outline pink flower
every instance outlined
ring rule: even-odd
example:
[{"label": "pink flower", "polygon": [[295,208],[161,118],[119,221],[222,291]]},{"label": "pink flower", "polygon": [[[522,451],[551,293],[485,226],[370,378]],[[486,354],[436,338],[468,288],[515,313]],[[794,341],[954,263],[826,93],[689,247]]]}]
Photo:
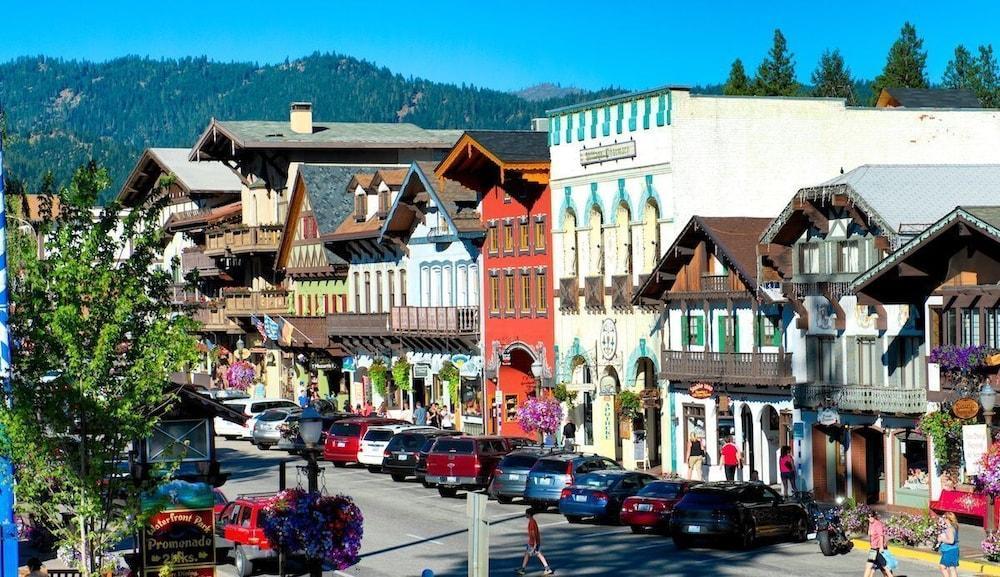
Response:
[{"label": "pink flower", "polygon": [[517,408],[516,418],[522,429],[528,433],[539,431],[545,434],[552,434],[559,428],[563,416],[562,407],[557,399],[540,399],[533,397],[529,397]]}]

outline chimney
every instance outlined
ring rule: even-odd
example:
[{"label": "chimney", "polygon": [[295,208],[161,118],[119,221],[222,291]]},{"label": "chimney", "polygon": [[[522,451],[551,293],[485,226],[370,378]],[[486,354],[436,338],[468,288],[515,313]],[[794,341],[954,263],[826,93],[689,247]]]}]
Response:
[{"label": "chimney", "polygon": [[312,134],[313,130],[312,113],[312,104],[309,102],[292,102],[290,112],[290,127],[292,132],[300,134]]}]

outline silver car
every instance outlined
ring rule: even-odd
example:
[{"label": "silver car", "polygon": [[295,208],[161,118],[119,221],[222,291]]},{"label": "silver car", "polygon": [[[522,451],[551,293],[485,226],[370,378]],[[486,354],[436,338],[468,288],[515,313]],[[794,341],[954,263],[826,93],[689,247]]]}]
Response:
[{"label": "silver car", "polygon": [[280,426],[285,424],[290,416],[297,416],[302,412],[299,408],[286,408],[268,409],[256,419],[252,435],[252,443],[262,450],[267,450],[276,444],[281,440],[281,431]]}]

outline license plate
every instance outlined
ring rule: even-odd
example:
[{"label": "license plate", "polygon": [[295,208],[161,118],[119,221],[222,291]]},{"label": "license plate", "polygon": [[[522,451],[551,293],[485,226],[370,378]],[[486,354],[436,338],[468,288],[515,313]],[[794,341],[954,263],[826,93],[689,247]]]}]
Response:
[{"label": "license plate", "polygon": [[586,502],[588,498],[584,495],[574,495],[574,501],[579,502]]},{"label": "license plate", "polygon": [[454,483],[457,482],[457,477],[450,476],[446,478],[446,481],[450,483]]},{"label": "license plate", "polygon": [[648,512],[652,510],[652,505],[650,504],[639,504],[636,506],[636,510],[642,512]]},{"label": "license plate", "polygon": [[538,480],[538,484],[545,485],[551,485],[552,483],[552,479],[550,478],[539,478]]},{"label": "license plate", "polygon": [[408,460],[408,455],[402,454],[400,455],[398,455],[398,460],[403,461]]},{"label": "license plate", "polygon": [[338,447],[344,447],[346,446],[346,442],[337,442],[336,445]]},{"label": "license plate", "polygon": [[688,526],[687,527],[687,532],[692,533],[700,533],[701,531],[701,527],[699,526],[694,525],[690,525]]},{"label": "license plate", "polygon": [[507,477],[510,480],[518,480],[520,479],[520,475],[518,474],[508,474]]}]

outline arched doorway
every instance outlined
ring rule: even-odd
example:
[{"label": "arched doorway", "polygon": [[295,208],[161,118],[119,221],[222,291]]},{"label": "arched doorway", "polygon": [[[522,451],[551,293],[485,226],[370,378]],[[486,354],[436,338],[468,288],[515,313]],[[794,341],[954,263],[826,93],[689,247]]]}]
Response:
[{"label": "arched doorway", "polygon": [[498,371],[498,390],[497,394],[501,395],[499,406],[501,412],[499,420],[500,425],[498,433],[503,435],[522,436],[530,436],[522,430],[516,419],[516,412],[521,403],[530,396],[535,395],[536,387],[536,380],[532,373],[531,366],[535,361],[535,357],[527,348],[517,345],[508,348],[506,354],[509,360],[501,364]]},{"label": "arched doorway", "polygon": [[572,372],[572,383],[581,391],[571,412],[572,419],[577,426],[577,444],[592,446],[594,442],[594,404],[596,393],[594,380],[591,368],[584,357],[578,355],[571,360]]},{"label": "arched doorway", "polygon": [[764,405],[760,415],[760,430],[761,454],[759,475],[761,481],[767,484],[775,484],[779,482],[777,467],[779,444],[779,417],[777,411],[770,405]]},{"label": "arched doorway", "polygon": [[757,470],[756,438],[753,415],[750,408],[747,404],[743,404],[740,413],[742,436],[742,441],[741,452],[744,458],[744,463],[743,480],[749,480],[751,471]]},{"label": "arched doorway", "polygon": [[617,253],[615,257],[615,270],[614,274],[631,276],[633,267],[632,254],[631,213],[630,209],[627,203],[623,201],[618,204],[615,216],[616,234],[615,245],[614,249]]},{"label": "arched doorway", "polygon": [[605,260],[607,256],[605,251],[604,224],[603,214],[599,207],[595,204],[591,209],[589,222],[590,230],[590,236],[589,243],[591,267],[588,276],[603,276],[605,269]]},{"label": "arched doorway", "polygon": [[884,481],[884,441],[882,431],[870,427],[855,428],[851,433],[850,443],[852,490],[852,497],[859,503],[875,504],[883,502],[885,490]]},{"label": "arched doorway", "polygon": [[614,459],[620,462],[622,458],[622,431],[621,422],[618,416],[618,410],[617,402],[618,396],[621,391],[621,385],[617,371],[611,367],[607,367],[600,385],[601,389],[612,389],[614,392],[614,396],[606,400],[611,403],[610,410],[606,410],[605,417],[612,431],[612,435],[614,442]]},{"label": "arched doorway", "polygon": [[[641,425],[646,434],[646,454],[651,466],[659,465],[661,461],[661,433],[660,429],[662,410],[659,402],[650,403],[645,409]],[[636,389],[643,391],[655,391],[658,402],[659,400],[659,393],[656,379],[655,366],[652,360],[647,357],[642,357],[637,360],[636,369]]]},{"label": "arched doorway", "polygon": [[643,223],[642,227],[643,243],[643,266],[642,271],[652,271],[659,259],[660,251],[659,210],[655,200],[649,199],[643,208]]},{"label": "arched doorway", "polygon": [[578,277],[578,263],[577,218],[575,212],[571,209],[567,209],[564,220],[563,227],[563,235],[564,261],[563,276],[567,278],[574,277]]}]

